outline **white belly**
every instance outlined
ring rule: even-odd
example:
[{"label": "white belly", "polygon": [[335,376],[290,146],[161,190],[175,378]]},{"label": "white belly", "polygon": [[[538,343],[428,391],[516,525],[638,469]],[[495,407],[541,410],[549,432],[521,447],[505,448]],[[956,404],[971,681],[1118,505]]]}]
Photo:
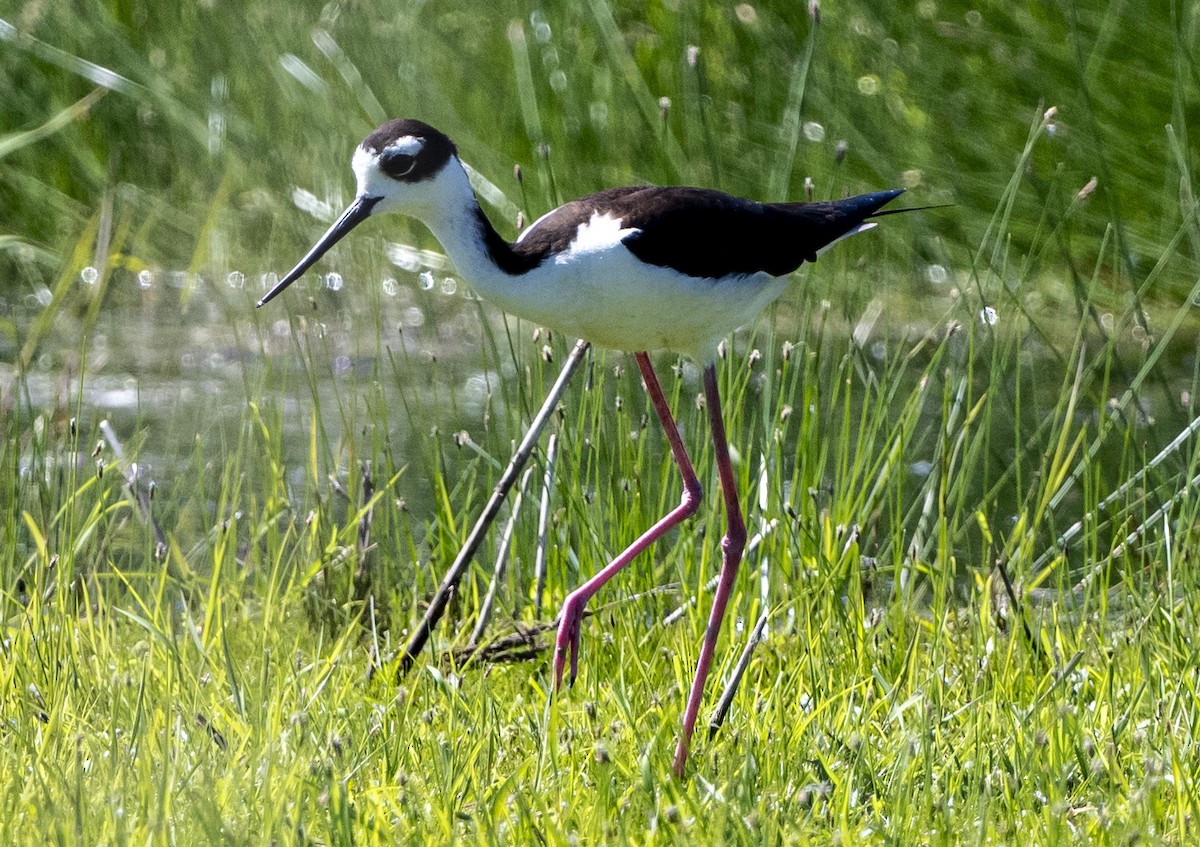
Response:
[{"label": "white belly", "polygon": [[738,327],[748,323],[785,289],[787,280],[762,273],[720,280],[687,277],[669,268],[643,264],[621,243],[567,255],[511,280],[499,290],[480,291],[483,296],[514,315],[564,333],[584,338],[595,345],[629,351],[669,349],[706,361],[714,356],[718,342]]}]

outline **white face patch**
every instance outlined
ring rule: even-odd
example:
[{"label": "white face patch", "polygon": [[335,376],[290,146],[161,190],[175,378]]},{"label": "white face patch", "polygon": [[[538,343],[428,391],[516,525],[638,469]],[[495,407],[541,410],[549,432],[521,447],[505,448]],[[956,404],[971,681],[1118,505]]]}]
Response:
[{"label": "white face patch", "polygon": [[621,229],[622,219],[613,217],[607,213],[594,213],[587,222],[579,225],[576,235],[565,252],[555,260],[561,263],[569,261],[580,254],[607,249],[617,245],[626,237],[637,230],[633,228]]},{"label": "white face patch", "polygon": [[372,193],[367,190],[370,185],[378,182],[382,177],[378,165],[379,157],[377,153],[368,150],[360,146],[355,151],[352,158],[352,170],[355,176],[357,185],[357,192],[359,196],[368,196]]}]

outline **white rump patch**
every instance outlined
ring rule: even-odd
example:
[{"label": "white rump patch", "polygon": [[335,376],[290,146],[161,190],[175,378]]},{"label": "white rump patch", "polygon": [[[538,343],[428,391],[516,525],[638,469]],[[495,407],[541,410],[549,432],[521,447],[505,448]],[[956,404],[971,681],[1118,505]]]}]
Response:
[{"label": "white rump patch", "polygon": [[604,250],[615,246],[630,234],[639,231],[635,228],[621,229],[622,219],[613,217],[607,213],[601,214],[596,211],[586,223],[580,224],[575,237],[569,245],[567,251],[556,259],[560,263],[566,262],[581,254]]}]

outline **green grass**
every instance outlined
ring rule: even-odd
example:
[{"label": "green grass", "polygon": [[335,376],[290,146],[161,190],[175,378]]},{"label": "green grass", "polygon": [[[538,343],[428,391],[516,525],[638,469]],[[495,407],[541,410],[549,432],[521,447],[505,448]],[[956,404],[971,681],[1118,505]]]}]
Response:
[{"label": "green grass", "polygon": [[[594,3],[573,7],[407,5],[385,15],[355,5],[214,7],[28,4],[0,11],[1,114],[0,351],[0,841],[7,844],[778,843],[1193,843],[1197,837],[1197,448],[1191,437],[1200,385],[1195,349],[1200,233],[1195,196],[1196,10],[959,8],[924,2],[911,11],[828,3],[816,28],[803,6]],[[570,692],[551,698],[547,660],[463,662],[510,510],[494,529],[421,662],[397,683],[398,655],[571,345],[442,288],[386,262],[380,238],[432,248],[428,236],[398,219],[357,235],[317,270],[345,275],[341,292],[314,276],[256,312],[263,274],[293,261],[322,226],[292,203],[294,187],[335,208],[348,198],[347,153],[360,134],[391,113],[421,116],[444,128],[499,194],[487,206],[510,230],[567,196],[631,180],[699,182],[754,196],[826,196],[908,183],[913,203],[954,201],[953,209],[892,218],[805,268],[786,298],[730,343],[719,374],[752,546],[730,608],[686,781],[670,776],[671,754],[717,570],[723,520],[696,367],[663,354],[655,361],[707,490],[702,512],[602,592],[584,626],[581,676]],[[548,485],[539,453],[515,522],[488,640],[541,629],[565,595],[679,500],[679,480],[629,357],[598,351],[550,424],[560,448]],[[710,738],[703,726],[757,619],[768,619],[724,726]],[[536,615],[533,573],[542,493],[548,498],[547,597]]]}]

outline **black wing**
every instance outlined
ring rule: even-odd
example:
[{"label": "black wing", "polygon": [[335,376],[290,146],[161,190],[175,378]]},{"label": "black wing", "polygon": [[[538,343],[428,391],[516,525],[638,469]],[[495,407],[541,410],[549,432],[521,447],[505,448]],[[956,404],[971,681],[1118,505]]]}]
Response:
[{"label": "black wing", "polygon": [[903,191],[897,190],[873,193],[834,202],[763,204],[707,189],[647,186],[611,189],[570,202],[539,221],[513,249],[531,258],[566,249],[577,233],[578,227],[597,213],[620,219],[622,228],[638,229],[623,242],[642,262],[671,268],[692,277],[707,278],[763,272],[779,277],[796,269],[803,261],[814,261],[819,250],[856,228]]}]

